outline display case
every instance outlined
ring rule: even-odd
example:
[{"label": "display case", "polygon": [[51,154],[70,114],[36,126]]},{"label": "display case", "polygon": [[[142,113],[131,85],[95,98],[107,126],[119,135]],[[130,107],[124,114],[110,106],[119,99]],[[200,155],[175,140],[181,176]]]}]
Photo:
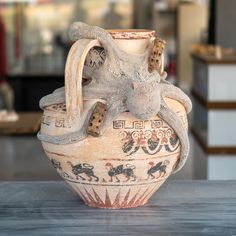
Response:
[{"label": "display case", "polygon": [[215,56],[195,54],[192,55],[193,61],[193,85],[192,89],[194,114],[193,115],[193,120],[192,131],[195,138],[194,154],[195,178],[220,179],[236,179],[236,174],[235,170],[236,162],[236,124],[235,126],[236,117],[236,55],[225,56],[219,59],[215,58]]}]

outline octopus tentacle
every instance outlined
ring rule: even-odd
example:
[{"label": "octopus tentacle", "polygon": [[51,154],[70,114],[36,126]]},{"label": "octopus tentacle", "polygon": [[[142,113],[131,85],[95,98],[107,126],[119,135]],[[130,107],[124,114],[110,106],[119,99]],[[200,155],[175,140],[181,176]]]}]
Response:
[{"label": "octopus tentacle", "polygon": [[46,142],[47,142],[58,145],[63,145],[68,144],[75,143],[84,139],[88,136],[87,132],[87,128],[91,114],[92,114],[94,107],[94,105],[92,105],[84,115],[81,119],[80,122],[82,119],[82,124],[81,128],[76,131],[61,135],[53,135],[43,134],[40,132],[38,132],[37,136],[39,140]]},{"label": "octopus tentacle", "polygon": [[162,98],[166,97],[177,100],[178,101],[185,107],[187,113],[189,113],[192,109],[192,103],[188,96],[180,89],[171,84],[160,83],[161,94]]},{"label": "octopus tentacle", "polygon": [[161,83],[169,85],[173,85],[168,81],[166,80],[167,76],[167,72],[164,71],[161,76],[160,84]]},{"label": "octopus tentacle", "polygon": [[116,64],[120,61],[118,60],[130,62],[133,59],[142,58],[142,59],[147,57],[147,51],[142,54],[138,55],[134,55],[127,53],[120,48],[115,42],[111,35],[105,30],[97,26],[91,26],[81,22],[75,22],[70,26],[69,33],[69,38],[73,41],[80,39],[88,38],[89,39],[98,39],[102,45],[102,47],[106,50],[106,54],[109,59],[109,64],[111,64],[111,61],[115,61],[115,65]]},{"label": "octopus tentacle", "polygon": [[42,110],[46,107],[49,106],[56,104],[62,103],[65,102],[65,91],[63,86],[62,88],[60,88],[56,90],[51,94],[45,96],[40,99],[39,106]]},{"label": "octopus tentacle", "polygon": [[118,115],[126,111],[126,107],[123,104],[122,100],[119,99],[119,100],[113,102],[112,105],[109,106],[108,109],[106,117],[106,119],[101,130],[101,136],[106,130],[106,129],[113,120],[115,120]]},{"label": "octopus tentacle", "polygon": [[53,91],[53,93],[64,92],[65,90],[65,86],[58,88]]},{"label": "octopus tentacle", "polygon": [[113,59],[117,57],[127,57],[127,53],[126,53],[120,49],[114,41],[111,35],[105,30],[97,26],[91,26],[81,22],[74,22],[70,27],[69,32],[69,36],[71,40],[75,41],[79,39],[87,38],[94,39],[98,39],[106,51],[106,53],[109,58],[109,60]]},{"label": "octopus tentacle", "polygon": [[56,136],[45,135],[40,132],[38,132],[37,137],[40,140],[44,142],[47,142],[58,145],[62,145],[74,143],[80,141],[84,139],[88,136],[87,132],[84,130],[80,130],[75,132],[62,135]]},{"label": "octopus tentacle", "polygon": [[[109,91],[103,92],[107,89],[104,89],[104,86],[100,86],[95,84],[91,84],[84,87],[83,88],[83,97],[86,99],[103,99],[108,97],[112,97],[110,96],[115,93],[115,89],[109,88]],[[48,106],[65,102],[65,87],[62,87],[55,90],[54,91],[54,92],[41,98],[40,102],[39,103],[40,108],[43,109]]]},{"label": "octopus tentacle", "polygon": [[98,83],[98,84],[94,81],[93,80],[90,84],[84,87],[83,88],[83,98],[86,99],[106,99],[110,97],[111,97],[112,94],[115,94],[116,90],[115,88],[110,87],[109,90],[105,87],[102,85]]},{"label": "octopus tentacle", "polygon": [[187,159],[189,151],[189,142],[187,132],[185,128],[182,120],[177,116],[175,112],[174,112],[170,109],[168,107],[165,103],[164,99],[162,99],[162,103],[161,108],[158,114],[159,117],[161,118],[172,127],[179,139],[181,144],[181,151],[180,158],[173,172],[174,173],[178,172],[184,165]]}]

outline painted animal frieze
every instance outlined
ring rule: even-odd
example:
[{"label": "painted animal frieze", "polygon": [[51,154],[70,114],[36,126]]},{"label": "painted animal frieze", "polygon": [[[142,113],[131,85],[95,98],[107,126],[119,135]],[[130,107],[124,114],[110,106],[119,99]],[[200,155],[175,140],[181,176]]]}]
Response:
[{"label": "painted animal frieze", "polygon": [[[151,178],[151,179],[164,177],[165,176],[167,172],[166,171],[167,166],[171,163],[170,162],[169,160],[164,160],[163,162],[161,161],[156,164],[155,163],[151,161],[150,163],[149,161],[149,168],[147,172],[147,176],[148,175],[147,179]],[[155,177],[156,172],[157,174]]]},{"label": "painted animal frieze", "polygon": [[72,181],[73,177],[68,174],[67,172],[63,171],[63,168],[61,162],[53,158],[50,159],[50,160],[53,166],[59,173],[62,177],[66,179],[71,179]]},{"label": "painted animal frieze", "polygon": [[[125,183],[142,182],[147,180],[151,180],[155,178],[162,178],[171,173],[166,170],[171,161],[165,160],[157,162],[157,161],[150,159],[149,161],[147,158],[147,163],[142,168],[142,172],[138,171],[135,163],[129,164],[131,163],[114,164],[110,162],[105,163],[104,166],[95,167],[87,163],[72,164],[71,160],[66,162],[70,169],[66,172],[61,170],[63,169],[60,162],[57,160],[52,158],[51,161],[54,167],[58,170],[62,177],[68,180],[76,180],[80,182],[90,182],[94,181],[99,183],[100,179],[102,183],[107,183],[109,186],[109,183],[121,183],[119,182]],[[99,170],[104,170],[105,176],[100,174],[100,176],[95,174]],[[147,178],[143,178],[143,173],[147,173]]]},{"label": "painted animal frieze", "polygon": [[62,170],[61,163],[57,160],[53,158],[50,160],[54,168],[61,171]]},{"label": "painted animal frieze", "polygon": [[114,166],[109,162],[105,165],[108,170],[108,175],[110,178],[109,182],[113,182],[114,177],[116,180],[116,182],[120,182],[121,181],[119,177],[124,175],[125,179],[123,182],[134,181],[136,181],[136,176],[134,172],[134,170],[137,168],[133,165],[129,164],[123,164],[116,166]]},{"label": "painted animal frieze", "polygon": [[76,177],[77,180],[86,180],[91,181],[93,180],[97,182],[99,181],[99,178],[95,175],[93,170],[94,168],[95,167],[91,165],[86,163],[81,163],[75,165],[71,163],[73,162],[67,161],[67,164],[69,164],[71,168],[72,172]]}]

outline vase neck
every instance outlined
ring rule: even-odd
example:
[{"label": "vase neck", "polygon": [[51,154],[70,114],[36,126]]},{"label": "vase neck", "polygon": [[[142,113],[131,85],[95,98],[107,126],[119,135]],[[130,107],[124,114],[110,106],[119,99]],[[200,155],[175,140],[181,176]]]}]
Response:
[{"label": "vase neck", "polygon": [[130,29],[128,30],[108,30],[108,31],[112,36],[119,47],[123,50],[128,53],[140,54],[144,53],[147,48],[151,42],[155,34],[155,31],[148,30],[134,29]]}]

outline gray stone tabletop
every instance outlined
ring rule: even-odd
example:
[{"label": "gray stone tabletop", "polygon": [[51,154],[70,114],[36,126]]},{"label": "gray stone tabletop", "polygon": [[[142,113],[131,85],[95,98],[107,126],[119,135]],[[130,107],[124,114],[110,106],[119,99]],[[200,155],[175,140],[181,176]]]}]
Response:
[{"label": "gray stone tabletop", "polygon": [[170,181],[166,182],[152,198],[146,206],[133,209],[114,210],[98,209],[90,208],[84,205],[80,199],[69,187],[66,183],[60,181],[42,182],[0,182],[0,235],[111,235],[200,235],[236,235],[236,181]]}]

